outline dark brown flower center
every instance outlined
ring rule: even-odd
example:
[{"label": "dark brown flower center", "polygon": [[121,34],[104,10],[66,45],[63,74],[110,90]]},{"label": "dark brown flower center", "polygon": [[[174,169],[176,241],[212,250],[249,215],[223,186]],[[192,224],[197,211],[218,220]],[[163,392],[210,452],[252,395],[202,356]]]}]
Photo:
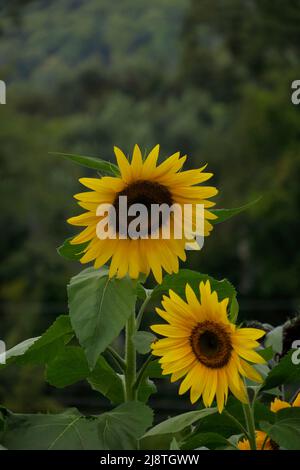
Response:
[{"label": "dark brown flower center", "polygon": [[228,363],[231,357],[232,347],[230,332],[226,325],[219,324],[219,323],[207,320],[198,324],[193,330],[190,339],[192,349],[195,355],[200,362],[207,367],[212,368],[222,368]]},{"label": "dark brown flower center", "polygon": [[132,220],[134,220],[136,216],[129,215],[121,210],[120,203],[120,196],[127,196],[127,205],[128,209],[135,204],[141,204],[147,208],[147,214],[146,218],[141,218],[140,231],[142,233],[150,235],[152,230],[153,232],[163,225],[164,221],[163,213],[159,214],[158,220],[156,226],[151,226],[151,209],[153,204],[161,205],[164,204],[170,207],[173,203],[172,197],[170,191],[164,186],[158,183],[145,180],[140,180],[128,185],[124,190],[123,190],[117,194],[113,204],[116,212],[116,229],[117,233],[127,233],[128,226]]}]

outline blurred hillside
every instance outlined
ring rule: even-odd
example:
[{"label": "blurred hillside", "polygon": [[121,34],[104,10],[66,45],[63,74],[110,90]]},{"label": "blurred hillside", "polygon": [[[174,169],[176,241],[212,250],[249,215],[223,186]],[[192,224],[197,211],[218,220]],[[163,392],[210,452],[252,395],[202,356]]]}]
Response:
[{"label": "blurred hillside", "polygon": [[160,142],[163,156],[178,150],[189,155],[189,166],[208,163],[220,192],[217,201],[219,207],[237,207],[263,194],[263,200],[250,211],[223,225],[217,226],[201,253],[188,253],[189,266],[219,278],[227,277],[239,288],[242,316],[278,324],[299,307],[299,284],[300,256],[298,248],[300,188],[300,108],[291,104],[291,81],[300,78],[300,1],[234,0],[155,0],[148,2],[137,0],[45,0],[13,1],[0,3],[0,78],[7,82],[7,104],[0,106],[1,216],[0,271],[1,335],[10,346],[45,329],[57,315],[66,311],[66,282],[81,267],[59,258],[55,250],[64,238],[75,232],[64,221],[79,212],[71,196],[79,189],[78,176],[88,176],[89,171],[48,154],[52,151],[96,155],[112,160],[112,146],[118,145],[129,153],[135,142],[147,149]]}]

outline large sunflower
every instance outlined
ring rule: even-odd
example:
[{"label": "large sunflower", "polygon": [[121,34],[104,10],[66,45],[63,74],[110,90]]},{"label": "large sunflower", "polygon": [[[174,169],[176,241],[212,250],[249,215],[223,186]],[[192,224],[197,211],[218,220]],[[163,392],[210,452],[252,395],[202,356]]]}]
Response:
[{"label": "large sunflower", "polygon": [[210,281],[205,283],[201,282],[199,287],[201,299],[200,302],[189,284],[186,285],[186,302],[170,289],[169,296],[164,296],[162,303],[164,310],[158,308],[157,313],[170,324],[152,326],[153,331],[166,337],[157,341],[152,344],[152,353],[161,357],[159,361],[164,374],[171,374],[172,383],[185,376],[179,388],[179,394],[183,394],[190,389],[190,399],[193,404],[202,396],[205,407],[211,406],[215,396],[219,412],[222,411],[228,395],[228,388],[241,402],[247,402],[247,394],[242,376],[247,377],[256,382],[262,382],[261,375],[247,362],[260,363],[265,363],[264,359],[254,350],[260,344],[256,341],[266,333],[262,330],[251,328],[239,328],[229,321],[227,314],[228,298],[218,302],[217,292],[211,292]]},{"label": "large sunflower", "polygon": [[[179,259],[186,261],[185,247],[187,240],[183,237],[177,240],[172,231],[170,239],[162,238],[131,238],[121,239],[117,234],[116,238],[99,239],[96,232],[97,225],[101,218],[96,213],[100,204],[112,204],[118,214],[119,208],[119,196],[127,196],[128,206],[138,203],[143,204],[149,209],[154,204],[165,204],[169,207],[173,204],[204,204],[204,236],[208,236],[213,227],[209,220],[216,219],[215,215],[207,209],[215,204],[207,199],[216,195],[218,191],[215,187],[203,186],[196,186],[210,178],[213,174],[204,172],[204,168],[185,171],[180,171],[186,159],[177,152],[158,165],[159,146],[154,147],[144,161],[140,149],[136,144],[134,148],[131,163],[119,148],[114,148],[115,153],[120,172],[120,177],[80,178],[80,182],[92,191],[81,193],[73,196],[79,201],[79,205],[88,212],[68,219],[69,224],[86,227],[81,233],[73,238],[71,244],[77,244],[88,243],[80,260],[83,264],[93,261],[95,268],[99,268],[111,259],[109,275],[121,278],[127,274],[134,279],[141,273],[148,275],[151,269],[158,283],[162,282],[162,269],[169,273],[178,272]],[[162,221],[158,229],[160,234]]]}]

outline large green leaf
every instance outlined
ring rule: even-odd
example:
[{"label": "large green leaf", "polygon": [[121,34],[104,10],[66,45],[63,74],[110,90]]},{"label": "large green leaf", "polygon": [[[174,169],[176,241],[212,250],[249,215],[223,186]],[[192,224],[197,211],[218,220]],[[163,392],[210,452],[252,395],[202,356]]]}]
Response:
[{"label": "large green leaf", "polygon": [[177,274],[167,275],[164,278],[162,284],[158,285],[152,292],[151,297],[152,300],[158,300],[164,293],[168,293],[170,288],[183,298],[185,295],[185,287],[187,283],[194,289],[195,293],[199,295],[199,282],[209,280],[213,291],[214,290],[217,292],[219,300],[223,300],[225,298],[229,298],[231,302],[236,296],[236,291],[232,284],[226,279],[219,281],[205,274],[198,273],[198,272],[186,269],[181,269]]},{"label": "large green leaf", "polygon": [[227,209],[210,209],[210,212],[214,213],[218,218],[212,221],[213,224],[217,224],[225,221],[246,210],[247,210],[253,206],[261,200],[261,197],[257,198],[257,199],[237,208]]},{"label": "large green leaf", "polygon": [[92,268],[88,268],[76,276],[72,278],[68,287],[68,292],[69,306],[71,322],[77,337],[86,354],[90,369],[95,367],[98,357],[111,343],[120,333],[130,315],[134,312],[136,299],[136,287],[137,283],[127,278],[119,279],[109,279],[108,273],[107,269],[96,270]]},{"label": "large green leaf", "polygon": [[77,244],[75,245],[71,244],[72,237],[66,239],[63,244],[59,247],[57,249],[58,254],[63,257],[69,260],[74,261],[78,261],[83,255],[83,251],[86,247],[88,243]]},{"label": "large green leaf", "polygon": [[209,415],[215,414],[218,410],[215,408],[211,408],[200,410],[187,412],[171,418],[166,420],[155,426],[146,433],[143,437],[147,437],[156,435],[167,434],[172,434],[181,431],[185,428],[204,418]]},{"label": "large green leaf", "polygon": [[108,398],[114,404],[118,404],[122,402],[124,398],[123,385],[121,377],[113,370],[102,356],[100,356],[93,371],[89,369],[86,357],[82,348],[74,346],[68,346],[52,361],[48,365],[46,371],[46,380],[52,385],[59,388],[68,386],[81,380],[86,379],[94,390],[98,391]]},{"label": "large green leaf", "polygon": [[132,450],[137,449],[137,445],[138,441],[149,427],[152,425],[153,413],[151,409],[145,405],[139,402],[127,402],[108,412],[100,416],[98,420],[99,424],[98,426],[100,443],[102,449],[111,450]]},{"label": "large green leaf", "polygon": [[2,443],[8,450],[97,450],[101,449],[98,434],[98,419],[94,417],[85,418],[76,410],[70,410],[60,414],[49,414],[45,415],[39,414],[10,414],[6,420],[6,431],[2,439]]},{"label": "large green leaf", "polygon": [[[197,432],[202,433],[214,433],[216,432],[228,439],[231,435],[241,433],[241,428],[237,425],[237,421],[244,426],[245,426],[244,412],[243,411],[242,404],[233,397],[229,396],[225,409],[221,414],[217,413],[214,415],[210,415],[206,416],[201,420],[197,424]],[[229,416],[230,414],[233,418],[233,419]]]},{"label": "large green leaf", "polygon": [[120,450],[129,450],[136,449],[138,445],[138,440],[152,424],[153,412],[145,405],[138,402],[130,402],[121,405],[111,411],[98,416],[84,417],[75,409],[69,410],[60,414],[49,414],[45,415],[39,414],[17,414],[7,413],[5,433],[2,437],[1,444],[10,450]]},{"label": "large green leaf", "polygon": [[109,175],[118,176],[120,175],[119,168],[114,164],[110,162],[101,159],[97,157],[77,155],[78,154],[72,154],[56,152],[49,152],[54,155],[61,156],[73,162],[82,166],[96,170],[100,172],[105,175]]},{"label": "large green leaf", "polygon": [[274,425],[264,421],[260,423],[260,428],[267,433],[270,438],[274,441],[281,447],[288,450],[300,450],[300,408],[294,407],[283,409],[274,414],[277,416]]},{"label": "large green leaf", "polygon": [[13,363],[20,364],[26,364],[30,363],[37,364],[46,364],[51,360],[64,348],[66,343],[71,339],[74,334],[71,325],[69,316],[65,315],[60,315],[42,336],[26,340],[6,352],[6,364],[0,365],[0,369],[5,367],[5,366]]},{"label": "large green leaf", "polygon": [[293,364],[292,358],[293,354],[296,350],[291,350],[288,354],[283,357],[280,361],[270,372],[267,377],[263,386],[262,390],[268,390],[283,384],[290,384],[299,382],[300,372],[300,364]]},{"label": "large green leaf", "polygon": [[46,370],[46,380],[52,385],[59,388],[65,387],[79,381],[87,378],[90,372],[84,352],[80,347],[74,346],[68,346],[47,365]]},{"label": "large green leaf", "polygon": [[186,450],[192,450],[204,446],[208,447],[210,449],[216,449],[217,447],[221,447],[228,446],[229,442],[224,436],[215,432],[209,432],[207,433],[196,433],[190,437],[181,444],[181,449]]}]

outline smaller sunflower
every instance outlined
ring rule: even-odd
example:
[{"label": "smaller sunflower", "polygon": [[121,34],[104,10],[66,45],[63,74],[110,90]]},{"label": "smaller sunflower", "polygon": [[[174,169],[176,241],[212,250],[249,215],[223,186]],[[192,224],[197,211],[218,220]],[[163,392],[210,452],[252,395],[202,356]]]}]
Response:
[{"label": "smaller sunflower", "polygon": [[[278,445],[268,437],[266,433],[262,431],[257,431],[255,432],[256,436],[256,449],[259,450],[276,450],[278,449]],[[244,439],[238,442],[238,449],[241,450],[251,450],[251,448],[250,443],[248,439]]]},{"label": "smaller sunflower", "polygon": [[291,403],[275,398],[273,402],[271,403],[270,408],[272,412],[277,412],[282,409],[286,408],[295,407],[300,407],[300,392],[299,392],[294,401]]},{"label": "smaller sunflower", "polygon": [[[265,432],[261,431],[256,431],[256,444],[257,450],[277,450],[278,446],[273,440],[269,438]],[[291,403],[276,398],[272,401],[270,406],[270,410],[275,413],[282,409],[286,408],[295,407],[300,407],[300,391],[296,397],[294,401]],[[238,446],[239,450],[251,450],[249,441],[246,438],[238,442]]]},{"label": "smaller sunflower", "polygon": [[246,390],[242,377],[247,377],[256,382],[262,382],[261,376],[247,361],[260,364],[266,361],[254,350],[260,345],[256,340],[260,338],[266,333],[262,330],[251,328],[239,328],[229,321],[227,314],[228,298],[219,302],[217,293],[211,291],[210,281],[200,283],[199,287],[201,300],[200,301],[188,283],[186,286],[186,302],[170,289],[168,297],[164,295],[162,303],[164,310],[157,308],[157,312],[168,324],[153,325],[151,330],[166,337],[157,341],[152,344],[152,355],[161,356],[159,361],[164,374],[171,374],[171,383],[184,377],[179,389],[179,395],[190,390],[190,399],[193,404],[202,396],[205,407],[210,407],[215,397],[219,412],[222,412],[228,396],[228,388],[242,402],[248,402]]}]

